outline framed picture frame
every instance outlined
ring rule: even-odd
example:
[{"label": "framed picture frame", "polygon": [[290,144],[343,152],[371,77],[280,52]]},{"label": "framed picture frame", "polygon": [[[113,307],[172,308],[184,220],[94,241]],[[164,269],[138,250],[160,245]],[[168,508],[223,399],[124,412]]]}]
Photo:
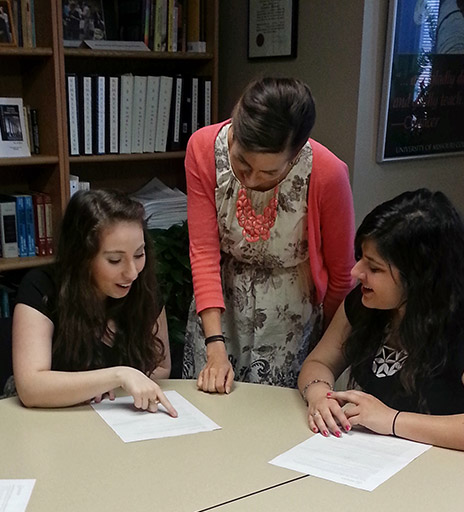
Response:
[{"label": "framed picture frame", "polygon": [[464,152],[464,3],[460,0],[390,0],[379,131],[377,157],[378,162],[450,155]]},{"label": "framed picture frame", "polygon": [[287,57],[295,58],[297,54],[298,3],[298,0],[248,0],[248,59],[258,58]]},{"label": "framed picture frame", "polygon": [[103,0],[62,0],[63,38],[65,47],[79,47],[83,40],[98,41],[106,39],[106,31],[103,6]]},{"label": "framed picture frame", "polygon": [[10,0],[0,0],[0,46],[17,46],[16,39],[14,18],[13,18],[11,5]]}]

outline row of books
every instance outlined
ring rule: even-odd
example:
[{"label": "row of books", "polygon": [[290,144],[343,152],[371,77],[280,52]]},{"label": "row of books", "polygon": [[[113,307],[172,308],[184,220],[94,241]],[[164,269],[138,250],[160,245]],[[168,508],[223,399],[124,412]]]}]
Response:
[{"label": "row of books", "polygon": [[159,52],[167,51],[172,52],[181,51],[206,52],[206,46],[205,39],[206,7],[204,0],[97,0],[75,1],[63,0],[63,28],[64,46],[69,47],[81,46],[83,42],[108,40],[119,41],[143,41],[147,48]]},{"label": "row of books", "polygon": [[24,107],[22,98],[2,97],[0,100],[0,157],[22,157],[40,153],[40,148],[38,118],[38,110],[27,105]]},{"label": "row of books", "polygon": [[4,258],[53,255],[53,243],[52,204],[50,195],[45,193],[34,193],[30,194],[0,194],[0,256]]},{"label": "row of books", "polygon": [[71,156],[98,154],[119,154],[161,152],[185,149],[189,136],[200,127],[211,124],[211,81],[210,77],[174,76],[137,76],[126,74],[120,76],[80,75],[70,73],[66,75],[69,149]]}]

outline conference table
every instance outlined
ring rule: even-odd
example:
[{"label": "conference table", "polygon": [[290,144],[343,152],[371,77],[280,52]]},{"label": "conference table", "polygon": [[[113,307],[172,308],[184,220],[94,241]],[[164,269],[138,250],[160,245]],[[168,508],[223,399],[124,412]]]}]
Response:
[{"label": "conference table", "polygon": [[267,462],[313,435],[306,425],[305,406],[297,390],[236,382],[230,395],[211,395],[198,391],[194,380],[160,380],[162,390],[175,390],[220,426],[220,430],[176,437],[124,443],[89,405],[58,409],[27,409],[15,398],[0,400],[0,479],[37,479],[26,511],[39,512],[52,510],[75,511],[125,511],[196,512],[214,510],[218,512],[332,510],[347,512],[365,510],[388,511],[432,511],[462,510],[464,506],[464,453],[433,447],[373,491],[368,492],[275,466]]}]

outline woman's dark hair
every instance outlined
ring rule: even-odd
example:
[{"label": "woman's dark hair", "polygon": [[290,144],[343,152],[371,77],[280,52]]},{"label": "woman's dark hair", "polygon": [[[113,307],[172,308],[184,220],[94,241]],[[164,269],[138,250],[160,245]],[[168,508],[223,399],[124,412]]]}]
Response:
[{"label": "woman's dark hair", "polygon": [[308,139],[315,122],[315,105],[309,87],[300,80],[292,78],[277,78],[267,77],[252,82],[248,85],[233,110],[232,115],[233,136],[243,148],[250,152],[267,153],[279,153],[288,149],[294,157]]},{"label": "woman's dark hair", "polygon": [[[361,258],[363,241],[373,241],[379,254],[385,261],[398,270],[406,298],[405,313],[400,323],[398,333],[401,347],[409,355],[400,374],[401,383],[407,395],[416,391],[420,394],[420,383],[441,371],[446,363],[451,342],[456,337],[448,334],[458,329],[463,329],[464,299],[464,226],[460,216],[446,196],[440,192],[432,192],[426,189],[420,189],[412,192],[406,192],[376,207],[364,220],[357,231],[355,241],[355,252],[357,259]],[[352,376],[356,382],[363,382],[362,368],[367,371],[365,362],[375,356],[383,337],[382,326],[387,326],[392,312],[363,308],[344,347],[346,358],[352,369]]]},{"label": "woman's dark hair", "polygon": [[[163,343],[155,336],[154,329],[159,312],[152,243],[145,227],[143,206],[121,192],[105,190],[92,190],[75,192],[68,205],[62,223],[56,261],[57,296],[56,313],[57,323],[53,343],[53,367],[69,371],[95,369],[104,366],[102,337],[106,334],[113,339],[112,351],[115,366],[121,364],[135,367],[149,376],[164,357]],[[119,222],[135,222],[144,229],[146,263],[126,297],[119,299],[107,298],[105,302],[98,298],[91,271],[91,264],[99,250],[103,230]],[[109,331],[108,320],[112,320],[116,327],[115,332]]]}]

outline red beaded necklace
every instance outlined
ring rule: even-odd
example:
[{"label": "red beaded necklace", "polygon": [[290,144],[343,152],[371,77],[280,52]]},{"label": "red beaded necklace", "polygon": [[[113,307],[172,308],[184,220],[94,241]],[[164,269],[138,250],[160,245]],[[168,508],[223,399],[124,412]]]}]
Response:
[{"label": "red beaded necklace", "polygon": [[278,202],[277,197],[278,186],[274,187],[273,195],[268,204],[264,209],[263,213],[257,215],[253,208],[250,200],[247,195],[246,189],[242,186],[239,190],[236,206],[236,215],[239,226],[243,228],[242,233],[247,242],[256,242],[261,239],[265,241],[270,238],[270,229],[274,226],[277,213],[277,206]]}]

